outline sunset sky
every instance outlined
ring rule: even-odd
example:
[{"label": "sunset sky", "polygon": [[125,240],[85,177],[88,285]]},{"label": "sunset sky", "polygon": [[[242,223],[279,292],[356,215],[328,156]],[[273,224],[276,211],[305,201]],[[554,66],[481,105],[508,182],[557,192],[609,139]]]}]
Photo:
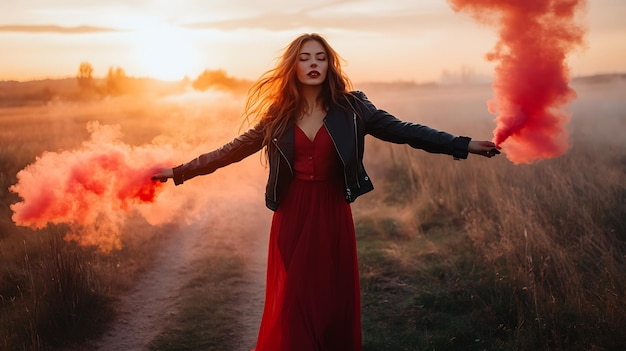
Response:
[{"label": "sunset sky", "polygon": [[[423,82],[440,80],[444,71],[452,73],[468,70],[479,76],[490,77],[494,64],[485,60],[485,53],[491,50],[497,39],[496,29],[475,23],[467,14],[453,12],[446,0],[338,0],[334,1],[248,0],[89,0],[22,0],[3,2],[0,13],[0,80],[22,80],[76,76],[80,62],[92,63],[95,77],[105,76],[109,67],[122,67],[129,76],[149,76],[164,79],[179,79],[186,75],[194,79],[203,69],[223,69],[233,76],[254,79],[271,67],[284,46],[302,32],[316,32],[324,35],[345,60],[345,69],[354,81],[410,81]],[[586,47],[573,52],[568,58],[573,75],[626,72],[626,0],[591,0],[584,18],[589,29],[586,39]]]}]

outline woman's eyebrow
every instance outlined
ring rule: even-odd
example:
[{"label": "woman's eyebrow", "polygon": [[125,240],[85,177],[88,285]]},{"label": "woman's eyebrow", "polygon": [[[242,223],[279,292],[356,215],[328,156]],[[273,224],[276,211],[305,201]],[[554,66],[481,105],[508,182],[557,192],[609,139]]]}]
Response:
[{"label": "woman's eyebrow", "polygon": [[[311,55],[311,53],[307,52],[301,52],[300,55]],[[326,52],[324,51],[319,52],[315,53],[315,55],[326,54]]]}]

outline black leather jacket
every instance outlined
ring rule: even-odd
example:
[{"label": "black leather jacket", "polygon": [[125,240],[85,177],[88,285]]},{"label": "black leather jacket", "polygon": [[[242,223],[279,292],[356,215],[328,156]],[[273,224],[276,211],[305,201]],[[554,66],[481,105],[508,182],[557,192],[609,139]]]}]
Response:
[{"label": "black leather jacket", "polygon": [[[361,91],[355,91],[345,96],[345,103],[331,106],[324,120],[324,126],[328,131],[344,167],[345,195],[347,202],[352,202],[359,196],[374,189],[373,185],[363,166],[364,137],[367,133],[382,140],[400,144],[406,144],[433,153],[451,154],[455,159],[467,158],[470,137],[459,137],[421,125],[402,121],[382,110],[377,109]],[[211,173],[220,168],[243,159],[261,149],[264,136],[263,126],[261,122],[253,128],[216,150],[202,155],[191,161],[174,168],[174,183],[178,185],[196,176]],[[268,147],[269,175],[265,196],[267,207],[274,211],[278,208],[281,195],[293,177],[294,143],[294,126],[290,126],[281,137],[274,138]]]}]

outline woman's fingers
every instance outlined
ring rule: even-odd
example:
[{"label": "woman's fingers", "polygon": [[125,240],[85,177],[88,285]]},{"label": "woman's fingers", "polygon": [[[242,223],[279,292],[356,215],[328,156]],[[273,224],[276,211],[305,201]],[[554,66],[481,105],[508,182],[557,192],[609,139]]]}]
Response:
[{"label": "woman's fingers", "polygon": [[484,154],[487,157],[492,157],[496,155],[501,153],[498,149],[494,147],[486,151]]},{"label": "woman's fingers", "polygon": [[489,141],[471,141],[469,147],[469,152],[473,153],[487,157],[492,157],[501,153],[498,148],[493,142]]},{"label": "woman's fingers", "polygon": [[173,178],[173,170],[170,168],[160,169],[159,173],[154,174],[151,179],[154,181],[158,180],[162,182],[166,182],[168,178]]}]

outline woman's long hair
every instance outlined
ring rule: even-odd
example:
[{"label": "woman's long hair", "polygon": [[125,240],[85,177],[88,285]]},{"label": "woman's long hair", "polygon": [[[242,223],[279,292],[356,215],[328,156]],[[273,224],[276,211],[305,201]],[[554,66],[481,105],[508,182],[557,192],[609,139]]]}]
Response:
[{"label": "woman's long hair", "polygon": [[245,119],[249,122],[260,122],[264,123],[265,137],[262,145],[268,146],[273,138],[281,136],[287,128],[304,110],[307,102],[301,93],[301,84],[298,80],[296,70],[297,61],[303,44],[310,40],[314,40],[320,43],[326,52],[328,63],[327,77],[323,83],[321,92],[318,98],[326,110],[332,103],[337,104],[342,96],[352,89],[351,82],[341,69],[341,58],[321,35],[313,33],[300,35],[288,45],[279,59],[276,67],[266,72],[254,83],[250,89],[244,113]]}]

